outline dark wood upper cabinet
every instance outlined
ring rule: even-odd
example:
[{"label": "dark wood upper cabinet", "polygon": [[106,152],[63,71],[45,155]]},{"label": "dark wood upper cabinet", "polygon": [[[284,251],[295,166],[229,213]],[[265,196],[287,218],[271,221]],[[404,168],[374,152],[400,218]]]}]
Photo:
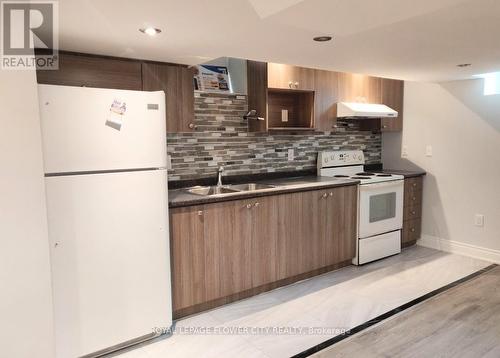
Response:
[{"label": "dark wood upper cabinet", "polygon": [[401,131],[403,127],[403,113],[404,91],[404,81],[398,80],[386,79],[382,79],[382,103],[399,112],[397,118],[383,118],[381,121],[381,129],[383,132],[396,131]]},{"label": "dark wood upper cabinet", "polygon": [[59,70],[37,70],[37,83],[61,85],[133,90],[157,91],[162,90],[166,92],[166,110],[167,132],[189,132],[194,128],[194,97],[193,70],[183,65],[147,62],[139,60],[110,57],[77,53],[61,52],[59,56]]},{"label": "dark wood upper cabinet", "polygon": [[[266,132],[270,130],[286,130],[290,132],[305,130],[333,131],[336,123],[336,103],[341,101],[352,102],[383,103],[399,112],[398,118],[365,121],[365,130],[402,131],[404,81],[378,78],[359,74],[344,73],[306,68],[290,65],[253,61],[247,60],[248,110],[256,110],[257,116],[265,119],[261,121],[253,118],[248,120],[248,127],[250,132]],[[190,132],[195,130],[193,70],[184,65],[94,55],[61,51],[59,55],[59,71],[37,70],[37,83],[59,85],[151,91],[163,90],[166,94],[166,115],[167,133]],[[283,120],[282,110],[287,110],[289,121]],[[36,54],[43,54],[40,49]]]},{"label": "dark wood upper cabinet", "polygon": [[338,101],[338,74],[337,72],[322,70],[314,70],[315,100],[314,112],[315,114],[315,129],[322,131],[332,131],[335,126],[337,119],[337,109],[336,104]]},{"label": "dark wood upper cabinet", "polygon": [[268,63],[268,88],[287,89],[311,91],[314,90],[314,70],[313,69],[284,64]]},{"label": "dark wood upper cabinet", "polygon": [[268,75],[267,64],[268,63],[248,60],[247,63],[247,81],[248,103],[248,110],[256,110],[257,116],[262,117],[266,120],[262,121],[254,119],[248,119],[248,127],[250,132],[263,132],[267,131],[267,104],[268,100],[267,96],[268,80]]},{"label": "dark wood upper cabinet", "polygon": [[166,94],[166,110],[167,132],[171,133],[192,131],[195,127],[194,122],[194,90],[193,77],[194,73],[192,69],[186,67],[159,63],[154,63],[144,62],[142,65],[142,89],[146,91],[152,91],[163,90]]},{"label": "dark wood upper cabinet", "polygon": [[109,88],[131,90],[142,90],[141,65],[139,61],[127,59],[61,52],[59,55],[59,70],[37,70],[37,79],[38,83],[45,84],[92,87],[101,88]]},{"label": "dark wood upper cabinet", "polygon": [[381,103],[381,78],[373,77],[361,74],[345,73],[339,73],[338,82],[339,102],[353,102],[376,103]]}]

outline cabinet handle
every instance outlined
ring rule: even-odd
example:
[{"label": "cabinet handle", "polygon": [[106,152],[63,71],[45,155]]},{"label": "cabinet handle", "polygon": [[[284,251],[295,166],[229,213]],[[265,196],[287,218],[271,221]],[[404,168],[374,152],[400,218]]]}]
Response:
[{"label": "cabinet handle", "polygon": [[327,193],[324,193],[322,196],[323,199],[326,199],[328,195]]},{"label": "cabinet handle", "polygon": [[189,123],[188,127],[191,129],[195,129],[198,127],[193,123]]},{"label": "cabinet handle", "polygon": [[296,89],[299,88],[299,82],[295,82],[294,85],[294,86]]},{"label": "cabinet handle", "polygon": [[289,88],[293,88],[293,83],[291,80],[288,85],[289,85]]},{"label": "cabinet handle", "polygon": [[387,128],[387,125],[383,125],[382,128],[385,128],[383,129]]},{"label": "cabinet handle", "polygon": [[329,195],[331,197],[333,197],[333,192],[330,192]]},{"label": "cabinet handle", "polygon": [[411,214],[414,215],[416,214],[416,211],[412,211]]},{"label": "cabinet handle", "polygon": [[247,204],[246,207],[247,209],[251,209],[252,208],[252,204]]},{"label": "cabinet handle", "polygon": [[415,228],[411,228],[410,232],[411,230],[411,232],[415,232]]},{"label": "cabinet handle", "polygon": [[415,201],[416,201],[416,197],[412,197],[412,200]]},{"label": "cabinet handle", "polygon": [[260,204],[261,203],[257,202],[254,204],[254,207],[258,207]]},{"label": "cabinet handle", "polygon": [[203,211],[198,211],[197,214],[198,216],[202,216],[203,215]]},{"label": "cabinet handle", "polygon": [[417,185],[417,183],[413,183],[413,187],[416,187]]}]

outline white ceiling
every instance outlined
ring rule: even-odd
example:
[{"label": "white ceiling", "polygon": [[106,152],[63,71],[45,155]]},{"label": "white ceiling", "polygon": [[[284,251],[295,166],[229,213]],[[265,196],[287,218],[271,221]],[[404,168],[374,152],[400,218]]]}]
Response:
[{"label": "white ceiling", "polygon": [[[60,48],[66,50],[192,64],[223,56],[228,56],[369,74],[410,80],[435,81],[469,78],[472,74],[500,71],[500,0],[251,0],[143,0],[139,1],[107,0],[59,0]],[[162,33],[152,39],[137,30],[147,24],[163,29]],[[335,40],[325,43],[315,43],[312,38],[319,35],[333,35]],[[456,68],[458,63],[473,63],[470,68]]]}]

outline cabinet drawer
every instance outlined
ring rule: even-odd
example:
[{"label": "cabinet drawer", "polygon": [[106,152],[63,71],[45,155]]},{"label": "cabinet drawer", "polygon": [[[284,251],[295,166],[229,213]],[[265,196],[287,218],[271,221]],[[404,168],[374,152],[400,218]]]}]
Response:
[{"label": "cabinet drawer", "polygon": [[421,234],[421,219],[412,219],[414,220],[410,220],[404,221],[403,226],[403,232],[402,243],[405,243],[414,241],[420,238]]},{"label": "cabinet drawer", "polygon": [[423,178],[421,177],[414,177],[416,178],[411,178],[405,179],[404,187],[405,195],[405,202],[407,202],[407,199],[412,201],[416,201],[412,198],[416,197],[417,198],[421,196],[422,189],[423,185]]},{"label": "cabinet drawer", "polygon": [[413,192],[411,193],[405,193],[404,198],[403,204],[405,208],[410,207],[422,206],[422,192]]},{"label": "cabinet drawer", "polygon": [[422,210],[422,206],[418,203],[414,205],[408,205],[404,207],[404,211],[403,218],[404,221],[416,219],[420,219],[421,217]]}]

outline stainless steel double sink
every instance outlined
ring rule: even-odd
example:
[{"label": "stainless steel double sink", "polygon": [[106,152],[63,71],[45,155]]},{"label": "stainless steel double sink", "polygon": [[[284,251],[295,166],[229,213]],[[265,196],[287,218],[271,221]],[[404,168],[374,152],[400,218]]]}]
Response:
[{"label": "stainless steel double sink", "polygon": [[276,188],[277,186],[273,185],[254,183],[248,183],[244,184],[240,184],[217,186],[198,186],[190,188],[184,189],[189,193],[202,196],[210,196],[230,194],[245,192],[263,190]]}]

